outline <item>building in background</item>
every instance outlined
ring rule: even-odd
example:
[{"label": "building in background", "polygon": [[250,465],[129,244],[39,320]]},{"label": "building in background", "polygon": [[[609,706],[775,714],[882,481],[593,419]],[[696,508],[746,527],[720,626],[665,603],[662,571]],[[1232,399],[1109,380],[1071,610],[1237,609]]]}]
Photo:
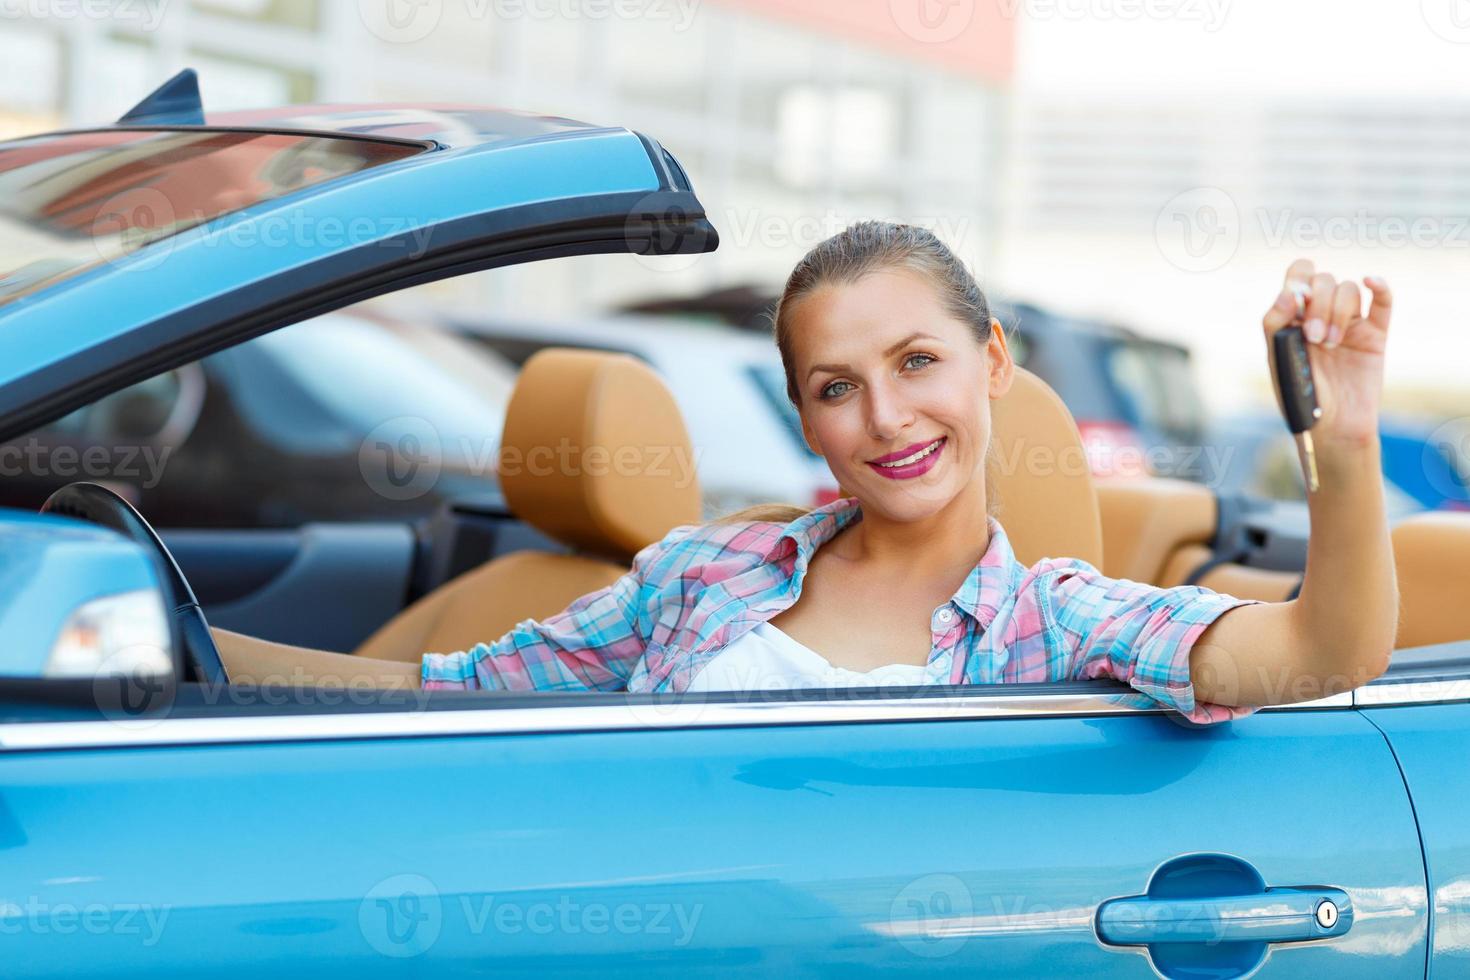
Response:
[{"label": "building in background", "polygon": [[117,0],[108,17],[84,17],[84,5],[30,4],[31,17],[6,19],[0,39],[0,126],[6,135],[112,119],[183,65],[198,68],[207,111],[283,103],[417,101],[500,105],[648,130],[680,157],[723,238],[715,255],[658,259],[592,257],[504,270],[438,286],[436,300],[446,304],[576,315],[655,295],[699,292],[737,281],[776,287],[802,253],[855,219],[897,217],[930,226],[981,268],[994,244],[1007,86],[1014,59],[1013,24],[995,8],[973,7],[958,21],[926,19],[923,0],[846,0],[841,5],[813,0],[338,0]]},{"label": "building in background", "polygon": [[1219,409],[1230,410],[1250,400],[1272,411],[1261,322],[1291,260],[1305,256],[1341,280],[1381,274],[1395,287],[1396,305],[1389,385],[1390,406],[1416,412],[1428,408],[1417,389],[1454,389],[1462,394],[1457,412],[1470,412],[1462,367],[1470,362],[1470,334],[1461,328],[1470,312],[1465,273],[1470,251],[1470,125],[1470,101],[1401,97],[1372,99],[1314,94],[1285,99],[1262,93],[1211,94],[1163,90],[1122,93],[1029,92],[1016,91],[1002,214],[990,271],[1013,295],[1074,315],[1099,316],[1193,348],[1208,399]]},{"label": "building in background", "polygon": [[1465,272],[1470,252],[1470,182],[1464,163],[1470,150],[1470,23],[1452,0],[1335,4],[1321,0],[1234,3],[1224,0],[1137,5],[1085,0],[1015,0],[1019,28],[1006,166],[999,180],[1005,205],[989,272],[1013,294],[1061,310],[1119,322],[1192,347],[1208,401],[1218,410],[1275,412],[1260,321],[1291,260],[1305,256],[1342,279],[1381,274],[1395,287],[1395,310],[1386,379],[1387,408],[1431,415],[1470,416],[1463,366],[1470,363],[1470,298]]}]

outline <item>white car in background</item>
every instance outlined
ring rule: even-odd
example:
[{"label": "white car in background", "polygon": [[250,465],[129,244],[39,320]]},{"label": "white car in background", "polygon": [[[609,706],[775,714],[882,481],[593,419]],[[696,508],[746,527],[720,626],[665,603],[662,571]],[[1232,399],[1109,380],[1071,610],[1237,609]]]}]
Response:
[{"label": "white car in background", "polygon": [[695,453],[706,518],[715,518],[751,504],[775,502],[814,506],[834,500],[837,487],[824,461],[805,446],[795,411],[786,397],[784,373],[773,340],[746,331],[691,319],[618,315],[598,319],[552,322],[524,320],[447,318],[444,327],[483,344],[518,367],[544,346],[558,346],[624,352],[645,361],[663,377],[683,412]]}]

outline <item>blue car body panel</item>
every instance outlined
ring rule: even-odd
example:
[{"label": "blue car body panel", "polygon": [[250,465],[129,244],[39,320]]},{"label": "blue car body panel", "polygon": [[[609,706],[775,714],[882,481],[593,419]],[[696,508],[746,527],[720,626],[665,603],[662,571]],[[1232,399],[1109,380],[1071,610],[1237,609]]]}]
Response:
[{"label": "blue car body panel", "polygon": [[[1470,702],[1369,709],[1364,714],[1387,735],[1409,786],[1426,858],[1428,881],[1433,909],[1429,976],[1440,978],[1470,976],[1470,822],[1465,805],[1470,798]],[[1470,697],[1470,682],[1462,682]]]},{"label": "blue car body panel", "polygon": [[[726,976],[732,969],[764,976],[813,977],[890,974],[1137,977],[1150,975],[1142,947],[1105,947],[1096,938],[1092,916],[1101,901],[1141,893],[1160,864],[1213,851],[1248,862],[1271,887],[1338,886],[1351,898],[1354,924],[1341,939],[1272,946],[1259,977],[1422,978],[1428,930],[1423,862],[1401,776],[1380,733],[1354,711],[1266,712],[1219,729],[1190,731],[1158,715],[156,747],[0,755],[7,891],[19,929],[7,938],[7,961],[36,976],[132,976],[146,963],[149,977],[301,975],[307,962],[356,976]],[[1234,944],[1197,945],[1197,977],[1231,963]],[[92,913],[103,926],[60,934],[58,912]]]}]

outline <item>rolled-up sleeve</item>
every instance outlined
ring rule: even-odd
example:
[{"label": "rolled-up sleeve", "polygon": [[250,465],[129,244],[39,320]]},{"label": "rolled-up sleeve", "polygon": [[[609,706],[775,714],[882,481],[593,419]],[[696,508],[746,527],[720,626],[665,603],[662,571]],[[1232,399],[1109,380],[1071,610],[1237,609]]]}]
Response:
[{"label": "rolled-up sleeve", "polygon": [[1173,709],[1192,722],[1211,725],[1253,713],[1254,707],[1225,705],[1197,700],[1191,680],[1190,657],[1195,642],[1213,622],[1230,609],[1259,602],[1190,585],[1167,588],[1105,576],[1084,561],[1042,578],[1043,602],[1048,605],[1054,638],[1069,661],[1069,676],[1076,679],[1112,677],[1129,685],[1152,701]]},{"label": "rolled-up sleeve", "polygon": [[424,689],[466,689],[561,691],[615,691],[624,689],[635,665],[647,647],[647,619],[643,611],[646,584],[674,544],[695,528],[684,524],[636,553],[630,570],[608,586],[578,598],[563,611],[543,620],[525,619],[496,641],[477,644],[465,652],[423,654],[421,685]]}]

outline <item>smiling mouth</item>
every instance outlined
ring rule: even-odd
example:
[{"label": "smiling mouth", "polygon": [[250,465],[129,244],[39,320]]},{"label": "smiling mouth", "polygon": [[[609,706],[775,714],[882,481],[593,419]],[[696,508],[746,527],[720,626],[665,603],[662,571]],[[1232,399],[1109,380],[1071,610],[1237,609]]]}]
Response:
[{"label": "smiling mouth", "polygon": [[886,469],[893,469],[912,465],[937,451],[948,437],[941,437],[928,444],[910,455],[894,460],[886,462],[872,462],[871,465]]}]

